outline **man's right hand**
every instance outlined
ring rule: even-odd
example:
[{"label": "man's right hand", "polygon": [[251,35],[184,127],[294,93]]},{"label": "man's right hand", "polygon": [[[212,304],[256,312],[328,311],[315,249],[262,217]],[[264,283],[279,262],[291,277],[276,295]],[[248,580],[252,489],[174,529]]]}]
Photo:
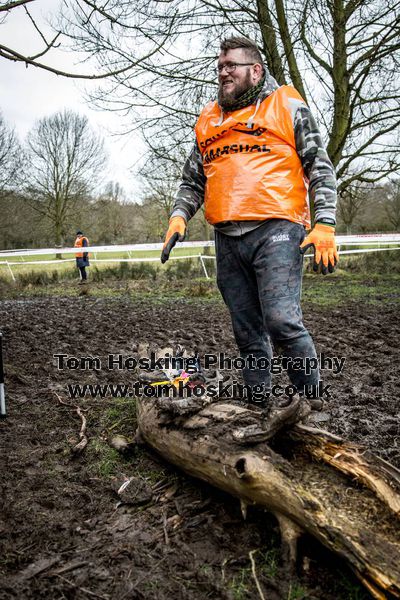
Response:
[{"label": "man's right hand", "polygon": [[177,241],[183,242],[186,232],[186,222],[184,218],[180,216],[170,218],[169,225],[167,232],[163,248],[161,255],[161,262],[164,264],[169,258],[170,253],[172,249],[175,245]]}]

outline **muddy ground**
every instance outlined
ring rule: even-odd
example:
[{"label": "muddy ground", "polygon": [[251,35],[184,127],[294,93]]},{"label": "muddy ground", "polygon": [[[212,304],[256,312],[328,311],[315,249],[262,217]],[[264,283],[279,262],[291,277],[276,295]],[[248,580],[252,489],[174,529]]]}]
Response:
[{"label": "muddy ground", "polygon": [[[107,443],[115,433],[133,437],[135,428],[135,405],[132,399],[68,399],[66,383],[130,383],[132,373],[106,369],[106,354],[130,355],[139,342],[162,346],[173,342],[200,349],[200,354],[222,351],[237,356],[225,305],[215,300],[152,302],[121,297],[97,298],[90,293],[81,297],[59,298],[22,298],[0,302],[0,322],[5,341],[6,385],[9,417],[1,422],[1,531],[0,598],[36,599],[233,599],[259,598],[252,573],[249,552],[255,550],[256,575],[268,600],[289,599],[357,600],[369,597],[343,563],[309,538],[302,541],[299,577],[285,579],[279,560],[279,537],[277,524],[271,515],[254,507],[243,522],[238,501],[175,470],[146,448],[134,447],[123,457]],[[400,325],[398,307],[387,304],[352,303],[332,309],[304,305],[305,321],[315,340],[319,352],[347,359],[342,375],[324,371],[324,381],[332,386],[327,428],[347,438],[361,442],[392,463],[400,467],[398,378]],[[102,370],[57,370],[53,355],[59,353],[77,356],[100,356]],[[145,487],[152,489],[152,496],[121,503],[116,491],[126,477],[140,477]],[[72,449],[78,441],[81,421],[72,405],[86,409],[88,445],[82,453],[74,454]]]}]

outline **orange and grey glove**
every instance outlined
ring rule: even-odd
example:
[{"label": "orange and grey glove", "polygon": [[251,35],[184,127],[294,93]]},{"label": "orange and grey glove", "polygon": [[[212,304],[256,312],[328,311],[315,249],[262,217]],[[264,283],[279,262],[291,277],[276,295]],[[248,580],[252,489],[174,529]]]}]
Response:
[{"label": "orange and grey glove", "polygon": [[335,228],[329,225],[325,225],[321,223],[317,223],[314,227],[308,234],[300,246],[301,252],[304,254],[309,247],[314,246],[314,254],[313,269],[316,273],[320,270],[325,276],[328,272],[332,273],[339,259],[335,239]]},{"label": "orange and grey glove", "polygon": [[168,228],[161,256],[161,262],[164,264],[169,258],[170,253],[172,249],[175,245],[177,241],[183,242],[186,232],[186,222],[184,218],[180,216],[175,216],[170,219]]}]

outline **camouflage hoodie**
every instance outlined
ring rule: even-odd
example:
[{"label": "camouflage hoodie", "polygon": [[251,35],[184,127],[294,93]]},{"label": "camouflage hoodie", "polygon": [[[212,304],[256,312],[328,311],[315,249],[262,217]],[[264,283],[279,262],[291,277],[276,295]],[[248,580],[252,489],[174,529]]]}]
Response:
[{"label": "camouflage hoodie", "polygon": [[[309,182],[309,199],[314,202],[315,221],[335,225],[336,201],[337,201],[335,172],[322,141],[321,135],[315,120],[310,110],[304,103],[296,102],[291,105],[296,148],[302,164],[305,176]],[[183,216],[187,222],[194,215],[204,202],[204,194],[206,182],[203,166],[202,156],[196,142],[183,168],[182,179],[175,200],[171,216]],[[229,235],[240,235],[249,231],[260,225],[263,221],[241,221],[222,223],[215,226],[220,231]],[[264,84],[256,102],[255,113],[261,102],[279,87],[275,79],[267,73]],[[221,118],[223,118],[223,113],[221,108]]]}]

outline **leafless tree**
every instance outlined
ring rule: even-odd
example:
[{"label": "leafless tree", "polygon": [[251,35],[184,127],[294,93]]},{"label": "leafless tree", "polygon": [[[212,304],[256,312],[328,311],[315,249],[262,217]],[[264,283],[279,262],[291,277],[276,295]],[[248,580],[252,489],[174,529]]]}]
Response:
[{"label": "leafless tree", "polygon": [[7,191],[4,195],[0,196],[0,249],[25,248],[47,246],[48,244],[46,223],[41,218],[18,192],[12,191]]},{"label": "leafless tree", "polygon": [[144,202],[151,202],[158,208],[162,224],[162,230],[164,230],[165,225],[168,221],[171,212],[175,197],[177,188],[177,183],[180,177],[181,166],[174,162],[159,158],[157,170],[154,170],[154,162],[150,161],[142,168],[141,172],[143,184],[143,198]]},{"label": "leafless tree", "polygon": [[338,210],[338,215],[341,221],[346,226],[346,233],[350,234],[352,225],[355,219],[362,209],[367,203],[369,190],[364,186],[356,186],[352,185],[344,189],[339,193]]},{"label": "leafless tree", "polygon": [[[114,66],[127,70],[112,77],[92,97],[103,106],[129,116],[130,130],[140,127],[153,149],[157,146],[162,154],[175,143],[186,144],[192,137],[190,133],[202,104],[216,93],[216,80],[214,69],[219,39],[228,34],[247,35],[257,41],[270,71],[281,84],[292,83],[312,107],[327,138],[328,151],[339,176],[339,192],[356,183],[373,183],[382,179],[399,167],[398,134],[400,119],[400,82],[396,74],[399,66],[400,24],[399,0],[242,0],[111,0],[104,3],[97,0],[64,0],[65,30],[79,49],[96,58],[99,65],[108,70]],[[142,59],[137,59],[139,48]]]},{"label": "leafless tree", "polygon": [[99,176],[106,162],[102,139],[91,129],[87,118],[70,111],[64,111],[42,119],[37,123],[29,134],[27,140],[29,168],[27,172],[26,190],[32,206],[37,211],[52,222],[54,233],[54,244],[62,245],[67,220],[99,183]]},{"label": "leafless tree", "polygon": [[[321,104],[326,114],[326,126],[329,133],[328,152],[336,168],[339,181],[339,192],[356,183],[370,184],[379,181],[399,168],[398,146],[400,118],[400,87],[398,78],[394,76],[398,68],[400,56],[400,2],[395,0],[307,0],[301,11],[301,48],[303,58],[310,66],[318,84],[325,91],[326,100]],[[315,25],[310,27],[311,19]]]},{"label": "leafless tree", "polygon": [[396,178],[391,180],[384,188],[383,193],[384,199],[383,203],[387,217],[389,221],[396,231],[400,231],[400,178]]},{"label": "leafless tree", "polygon": [[[54,35],[45,37],[31,10],[41,0],[17,0],[0,4],[0,19],[3,14],[3,26],[7,26],[7,16],[13,11],[22,11],[42,42],[42,49],[32,55],[0,44],[0,58],[23,62],[66,76],[105,79],[91,98],[105,108],[120,112],[127,117],[126,131],[141,130],[152,150],[165,157],[175,157],[174,147],[181,145],[186,148],[193,139],[192,129],[202,104],[216,93],[215,61],[220,38],[232,34],[249,36],[257,41],[270,71],[281,84],[292,83],[311,106],[327,139],[328,151],[338,174],[340,192],[360,183],[372,185],[399,169],[400,80],[397,76],[400,59],[400,0],[242,0],[63,0],[60,15],[52,15]],[[90,73],[62,72],[44,61],[58,45],[86,53]]]},{"label": "leafless tree", "polygon": [[14,188],[19,178],[23,160],[23,152],[14,130],[9,127],[0,112],[0,198],[8,191],[13,188]]},{"label": "leafless tree", "polygon": [[[148,155],[148,160],[141,170],[141,176],[143,183],[143,190],[144,204],[151,204],[157,207],[158,237],[163,239],[174,202],[178,185],[181,175],[182,166],[184,158],[183,148],[178,145],[171,151],[169,155],[163,154],[162,155],[153,148]],[[191,221],[188,229],[187,236],[191,235],[193,229],[201,229],[201,239],[208,241],[210,238],[210,227],[207,222],[204,215],[203,207],[199,212],[197,219],[201,227],[197,227],[197,222]]]},{"label": "leafless tree", "polygon": [[127,220],[126,209],[127,204],[124,191],[120,184],[114,181],[109,181],[104,190],[94,204],[93,209],[95,216],[95,224],[98,234],[105,243],[119,243],[129,238],[129,221]]}]

